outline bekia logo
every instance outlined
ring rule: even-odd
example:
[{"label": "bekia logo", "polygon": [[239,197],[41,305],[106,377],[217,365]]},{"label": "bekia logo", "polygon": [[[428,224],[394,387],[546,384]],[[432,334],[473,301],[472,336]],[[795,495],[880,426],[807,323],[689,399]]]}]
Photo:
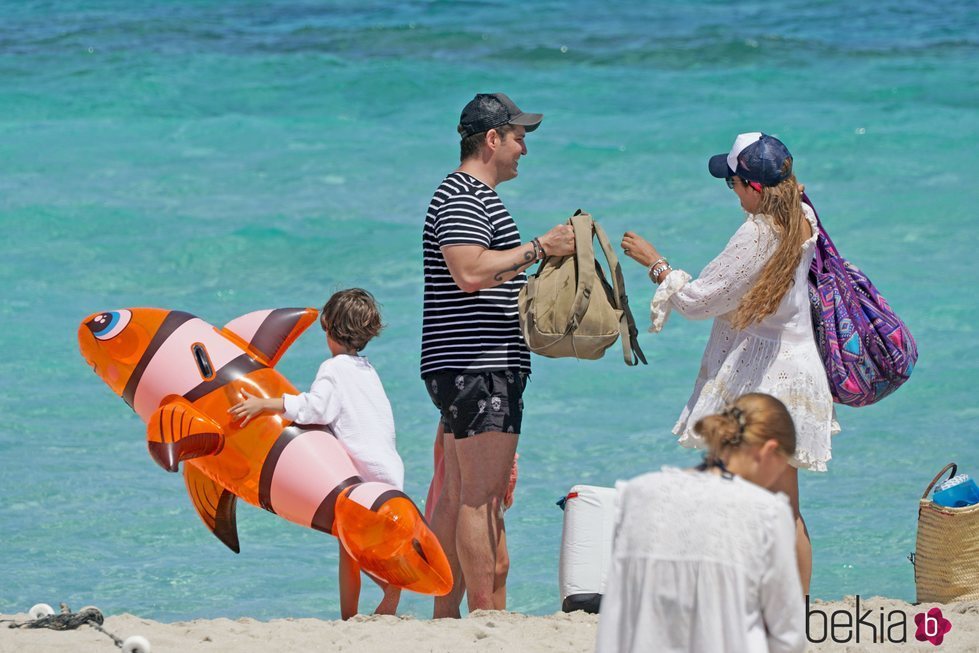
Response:
[{"label": "bekia logo", "polygon": [[[836,643],[905,643],[908,639],[908,615],[898,608],[887,611],[883,606],[861,610],[861,596],[856,595],[852,611],[847,609],[835,610],[828,612],[811,606],[808,594],[806,600],[806,633],[809,643],[821,643],[829,639]],[[951,622],[943,616],[940,608],[936,607],[914,615],[915,639],[921,642],[927,641],[936,646],[942,643],[945,635],[952,630]]]},{"label": "bekia logo", "polygon": [[951,622],[944,617],[939,607],[934,607],[923,613],[919,613],[914,616],[914,620],[917,627],[915,635],[915,639],[922,642],[927,641],[936,646],[940,645],[943,641],[944,637],[952,628]]}]

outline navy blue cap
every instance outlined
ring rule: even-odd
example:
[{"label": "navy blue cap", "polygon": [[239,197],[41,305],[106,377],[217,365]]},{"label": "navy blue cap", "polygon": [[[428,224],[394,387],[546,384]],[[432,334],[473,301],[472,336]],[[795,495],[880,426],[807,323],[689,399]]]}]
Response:
[{"label": "navy blue cap", "polygon": [[520,110],[510,98],[501,92],[491,94],[477,94],[463,109],[457,129],[462,138],[508,124],[524,126],[527,132],[534,131],[541,123],[544,115],[537,113],[526,113]]},{"label": "navy blue cap", "polygon": [[729,154],[717,154],[709,160],[709,170],[712,176],[719,178],[738,176],[748,181],[758,182],[764,186],[774,186],[788,178],[792,173],[792,157],[785,145],[778,138],[758,132],[739,134]]}]

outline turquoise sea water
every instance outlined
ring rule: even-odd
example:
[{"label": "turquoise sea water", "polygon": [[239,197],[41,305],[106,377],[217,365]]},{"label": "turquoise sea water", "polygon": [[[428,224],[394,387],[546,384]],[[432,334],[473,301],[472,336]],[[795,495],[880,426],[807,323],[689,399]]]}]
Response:
[{"label": "turquoise sea water", "polygon": [[[421,225],[430,194],[458,159],[454,126],[462,106],[476,91],[507,91],[524,109],[546,113],[543,127],[529,137],[520,177],[498,189],[528,239],[582,207],[596,215],[615,240],[628,228],[648,235],[674,263],[696,273],[724,244],[741,217],[733,194],[706,174],[706,157],[727,149],[737,132],[763,130],[783,138],[796,157],[796,169],[842,252],[863,268],[909,325],[921,349],[918,370],[896,395],[866,409],[842,409],[829,473],[802,475],[802,496],[815,550],[814,595],[827,600],[850,594],[915,598],[912,564],[917,501],[929,479],[950,459],[979,476],[975,282],[979,154],[979,11],[973,2],[791,0],[783,3],[564,2],[15,2],[0,2],[0,276],[3,289],[0,380],[0,612],[24,611],[37,601],[98,605],[107,612],[130,611],[150,618],[338,616],[335,540],[243,504],[238,515],[242,554],[234,556],[199,523],[179,477],[164,472],[147,457],[143,424],[90,370],[78,355],[75,329],[91,311],[128,306],[156,306],[186,310],[218,325],[258,308],[321,304],[337,288],[360,285],[378,295],[389,328],[366,352],[379,370],[393,404],[409,494],[421,502],[427,489],[436,416],[417,374],[421,312]],[[678,448],[669,432],[691,389],[710,325],[674,319],[663,334],[640,337],[651,365],[626,369],[616,348],[599,362],[535,359],[521,444],[521,478],[507,527],[512,555],[510,608],[538,615],[558,610],[557,567],[563,513],[553,503],[575,483],[607,485],[665,464],[693,464],[698,455]],[[298,387],[307,387],[325,353],[321,337],[311,332],[297,342],[278,366]],[[641,269],[625,261],[626,281],[641,328],[652,290]],[[401,606],[408,614],[429,615],[430,599],[410,595]],[[368,587],[362,608],[378,596]]]}]

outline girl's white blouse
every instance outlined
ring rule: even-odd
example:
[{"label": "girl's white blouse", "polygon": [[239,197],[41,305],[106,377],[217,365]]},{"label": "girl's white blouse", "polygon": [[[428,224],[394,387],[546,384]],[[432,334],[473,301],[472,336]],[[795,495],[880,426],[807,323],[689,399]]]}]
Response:
[{"label": "girl's white blouse", "polygon": [[787,653],[805,650],[807,644],[803,596],[795,556],[795,525],[786,495],[776,495],[740,478],[666,468],[661,472],[647,474],[617,486],[618,500],[612,554],[600,610],[596,653],[762,653]]}]

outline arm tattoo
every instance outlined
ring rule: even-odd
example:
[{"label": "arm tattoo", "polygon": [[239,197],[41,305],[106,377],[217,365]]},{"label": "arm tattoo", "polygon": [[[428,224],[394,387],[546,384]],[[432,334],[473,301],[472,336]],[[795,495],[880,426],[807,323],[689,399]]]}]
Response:
[{"label": "arm tattoo", "polygon": [[523,256],[523,260],[510,267],[503,270],[494,275],[493,279],[498,282],[504,281],[504,275],[511,273],[518,273],[534,262],[535,258],[533,252],[526,252]]}]

